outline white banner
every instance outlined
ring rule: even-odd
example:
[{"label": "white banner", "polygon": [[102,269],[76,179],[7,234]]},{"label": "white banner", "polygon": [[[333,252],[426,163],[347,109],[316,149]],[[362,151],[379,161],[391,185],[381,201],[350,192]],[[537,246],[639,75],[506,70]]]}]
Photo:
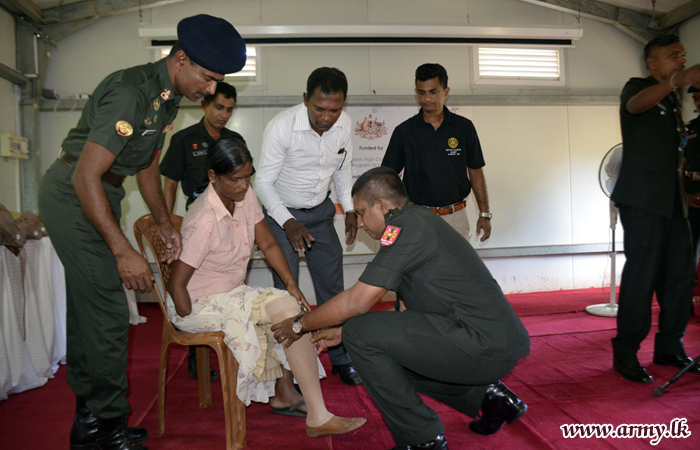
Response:
[{"label": "white banner", "polygon": [[[418,106],[404,107],[387,107],[359,106],[357,107],[347,107],[346,112],[350,115],[353,126],[353,183],[361,175],[369,169],[380,166],[394,129],[398,125],[418,112]],[[331,198],[336,205],[337,214],[344,215],[336,194],[334,185],[332,185]]]}]

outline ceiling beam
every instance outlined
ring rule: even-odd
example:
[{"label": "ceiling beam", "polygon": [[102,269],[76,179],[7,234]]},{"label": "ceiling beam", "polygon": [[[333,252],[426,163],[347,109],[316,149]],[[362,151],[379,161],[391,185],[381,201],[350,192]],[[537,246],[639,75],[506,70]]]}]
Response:
[{"label": "ceiling beam", "polygon": [[700,0],[692,0],[663,15],[660,19],[660,26],[664,29],[670,28],[700,13]]},{"label": "ceiling beam", "polygon": [[44,18],[41,8],[35,4],[30,0],[0,0],[0,7],[2,7],[14,15],[23,15],[34,22],[41,23],[43,22]]},{"label": "ceiling beam", "polygon": [[20,86],[26,85],[30,79],[26,76],[20,72],[4,64],[0,63],[0,77],[13,83]]},{"label": "ceiling beam", "polygon": [[181,2],[187,0],[88,0],[60,6],[43,10],[45,17],[62,24],[68,22],[94,18],[102,18],[167,5]]},{"label": "ceiling beam", "polygon": [[520,1],[551,9],[597,20],[607,23],[612,24],[618,23],[626,27],[650,31],[649,26],[652,17],[634,11],[618,7],[594,0],[520,0]]},{"label": "ceiling beam", "polygon": [[42,27],[42,31],[52,38],[55,41],[59,41],[100,20],[99,17],[93,16],[92,17],[80,20],[77,20],[64,23],[58,23],[46,25]]}]

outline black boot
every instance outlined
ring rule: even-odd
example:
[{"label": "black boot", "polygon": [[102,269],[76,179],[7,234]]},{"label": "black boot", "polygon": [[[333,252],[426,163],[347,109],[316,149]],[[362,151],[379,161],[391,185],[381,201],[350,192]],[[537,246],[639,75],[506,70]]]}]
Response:
[{"label": "black boot", "polygon": [[489,385],[481,406],[481,417],[472,421],[469,425],[470,429],[478,434],[487,435],[492,434],[499,430],[503,424],[507,423],[512,424],[524,414],[527,410],[527,405],[502,383],[499,381],[496,383]]},{"label": "black boot", "polygon": [[[70,435],[70,450],[92,450],[97,440],[98,428],[98,420],[90,411],[86,405],[85,397],[76,396],[76,408],[74,421]],[[148,433],[144,428],[136,427],[127,428],[127,431],[131,440],[137,442],[144,442],[148,437]]]},{"label": "black boot", "polygon": [[98,425],[97,440],[94,449],[97,450],[149,450],[144,445],[131,439],[126,426],[126,416],[110,419],[98,419]]}]

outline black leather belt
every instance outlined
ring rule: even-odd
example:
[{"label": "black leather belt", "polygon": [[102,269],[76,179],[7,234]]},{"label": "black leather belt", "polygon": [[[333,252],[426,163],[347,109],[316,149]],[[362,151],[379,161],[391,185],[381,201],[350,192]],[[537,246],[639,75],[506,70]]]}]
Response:
[{"label": "black leather belt", "polygon": [[[126,177],[125,176],[117,175],[113,173],[108,171],[101,176],[101,180],[115,187],[119,187],[123,185]],[[69,166],[73,166],[78,160],[70,156],[63,151],[62,150],[58,158],[60,160]]]}]

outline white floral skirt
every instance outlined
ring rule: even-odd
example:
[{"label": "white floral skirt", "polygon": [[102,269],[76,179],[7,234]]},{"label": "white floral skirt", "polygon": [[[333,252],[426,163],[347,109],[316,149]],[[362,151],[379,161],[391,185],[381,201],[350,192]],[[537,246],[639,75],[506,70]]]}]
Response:
[{"label": "white floral skirt", "polygon": [[[224,331],[224,340],[239,364],[236,394],[247,407],[253,401],[266,403],[274,394],[275,380],[283,375],[280,364],[289,369],[283,346],[275,341],[270,323],[261,323],[261,311],[267,303],[289,294],[285,291],[273,288],[253,287],[242,285],[229,292],[202,297],[193,301],[191,314],[181,318],[177,313],[172,299],[169,294],[166,301],[169,319],[180,330],[186,332],[203,332]],[[325,372],[317,357],[319,378],[325,377]]]}]

